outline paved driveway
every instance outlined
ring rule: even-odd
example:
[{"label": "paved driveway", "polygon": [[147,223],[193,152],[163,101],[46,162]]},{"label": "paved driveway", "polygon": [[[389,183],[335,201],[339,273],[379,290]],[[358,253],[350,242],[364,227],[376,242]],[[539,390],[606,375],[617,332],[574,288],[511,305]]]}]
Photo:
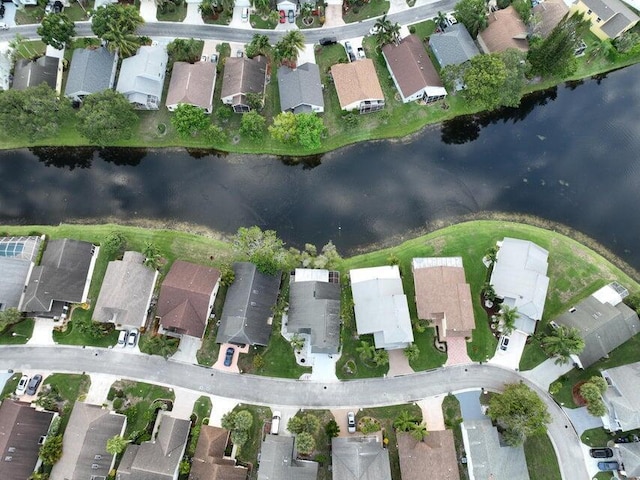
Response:
[{"label": "paved driveway", "polygon": [[488,363],[512,369],[518,371],[520,360],[526,343],[527,335],[518,331],[513,331],[509,337],[509,343],[506,351],[500,349],[500,341],[498,344],[494,356],[490,359]]}]

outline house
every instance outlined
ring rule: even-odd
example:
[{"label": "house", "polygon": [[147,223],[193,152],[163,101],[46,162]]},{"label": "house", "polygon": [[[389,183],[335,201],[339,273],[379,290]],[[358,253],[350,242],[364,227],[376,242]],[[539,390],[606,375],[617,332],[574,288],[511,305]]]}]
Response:
[{"label": "house", "polygon": [[620,470],[619,473],[625,478],[631,479],[640,477],[640,443],[634,442],[630,443],[617,444],[616,446],[619,457],[623,466]]},{"label": "house", "polygon": [[172,417],[161,410],[156,421],[154,438],[150,441],[144,442],[140,445],[129,444],[122,457],[116,475],[116,480],[177,480],[179,475],[179,466],[185,452],[191,425],[190,421]]},{"label": "house", "polygon": [[123,259],[109,262],[93,313],[93,320],[104,323],[113,323],[118,327],[139,328],[145,326],[151,300],[158,275],[157,271],[144,265],[145,256],[138,252],[128,251],[123,254]]},{"label": "house", "polygon": [[604,394],[603,399],[607,409],[607,413],[602,418],[605,429],[611,432],[632,430],[640,428],[640,400],[638,393],[640,386],[640,362],[634,363],[608,369],[602,370],[601,374],[608,384],[608,388]]},{"label": "house", "polygon": [[51,89],[55,90],[57,82],[59,59],[45,55],[33,61],[26,59],[20,59],[15,64],[12,88],[18,90],[24,90],[30,87],[38,86],[43,83],[47,84]]},{"label": "house", "polygon": [[229,441],[230,432],[225,429],[202,424],[195,452],[191,462],[191,469],[189,475],[189,480],[246,480],[248,473],[248,469],[243,466],[237,465],[235,460],[225,455],[225,450]]},{"label": "house", "polygon": [[640,332],[640,321],[636,312],[621,301],[628,295],[628,291],[618,283],[614,282],[603,287],[558,317],[554,319],[555,324],[578,329],[585,343],[585,347],[576,360],[580,367],[586,368],[599,360]]},{"label": "house", "polygon": [[452,430],[441,430],[439,431],[430,431],[426,437],[421,441],[416,440],[410,433],[403,432],[397,433],[397,439],[400,468],[402,480],[424,480],[425,472],[429,472],[429,477],[440,480],[460,480],[456,450]]},{"label": "house", "polygon": [[182,261],[175,261],[161,286],[156,314],[160,321],[160,327],[163,332],[172,335],[186,335],[197,338],[203,338],[219,287],[220,271],[214,268]]},{"label": "house", "polygon": [[311,112],[320,113],[324,112],[323,87],[320,78],[319,66],[314,63],[307,62],[294,69],[284,66],[279,67],[277,72],[278,84],[280,95],[280,103],[282,112],[303,113],[309,113]]},{"label": "house", "polygon": [[341,322],[340,315],[341,293],[339,272],[333,272],[323,269],[296,269],[291,277],[289,307],[287,325],[287,331],[310,335],[310,347],[312,353],[331,354],[338,354],[340,347],[340,334]]},{"label": "house", "polygon": [[36,236],[29,237],[0,237],[0,311],[6,310],[12,308],[18,308],[31,271],[35,265],[34,263],[40,250],[41,238]]},{"label": "house", "polygon": [[532,8],[531,33],[542,38],[547,38],[552,31],[569,12],[569,8],[563,0],[546,0],[539,3]]},{"label": "house", "polygon": [[529,476],[523,447],[504,446],[500,443],[498,431],[489,418],[464,421],[461,425],[464,447],[467,454],[467,465],[471,478],[498,480],[529,480]]},{"label": "house", "polygon": [[288,0],[281,0],[277,2],[277,10],[283,10],[286,12],[289,10],[297,11],[297,2],[295,2]]},{"label": "house", "polygon": [[173,112],[181,104],[191,105],[203,109],[207,114],[211,114],[213,109],[213,97],[216,79],[216,64],[209,62],[197,62],[193,64],[185,62],[175,62],[172,71],[171,78],[165,103],[169,111]]},{"label": "house", "polygon": [[257,478],[259,480],[283,480],[287,479],[304,480],[316,480],[318,473],[318,462],[297,459],[294,447],[294,437],[274,435],[266,435],[261,447],[260,461]]},{"label": "house", "polygon": [[33,268],[19,309],[24,312],[44,317],[55,317],[61,314],[65,303],[82,303],[86,302],[94,267],[100,248],[88,242],[69,239],[49,240],[39,265]]},{"label": "house", "polygon": [[582,13],[584,18],[590,20],[590,29],[592,33],[602,40],[611,39],[616,38],[634,26],[639,21],[640,17],[635,13],[620,0],[575,0],[570,9],[571,13],[578,12]]},{"label": "house", "polygon": [[61,458],[54,466],[50,476],[50,480],[78,480],[107,477],[115,464],[115,456],[107,452],[106,447],[107,441],[117,435],[123,436],[125,431],[127,416],[113,412],[101,406],[88,404],[76,401],[63,437],[63,454]]},{"label": "house", "polygon": [[254,264],[247,262],[240,262],[233,265],[235,279],[227,292],[216,340],[217,343],[232,343],[240,345],[268,345],[273,317],[273,308],[277,301],[280,283],[280,273],[273,275],[267,275],[259,272]]},{"label": "house", "polygon": [[351,285],[352,289],[357,330],[358,334],[373,334],[376,348],[383,348],[388,350],[406,348],[413,340],[413,334],[406,296],[404,293],[398,265],[393,265],[350,270]]},{"label": "house", "polygon": [[429,45],[435,57],[441,68],[451,65],[459,65],[469,60],[480,53],[475,43],[465,27],[461,22],[448,27],[443,31],[432,34],[429,38]]},{"label": "house", "polygon": [[356,110],[361,114],[375,112],[383,109],[385,104],[384,97],[372,59],[367,58],[354,62],[343,64],[336,64],[331,67],[331,74],[337,93],[341,109],[347,111],[352,111]]},{"label": "house", "polygon": [[0,52],[0,90],[8,90],[10,86],[11,73],[12,65],[11,59],[8,52]]},{"label": "house", "polygon": [[482,51],[487,54],[492,53],[502,52],[510,48],[514,48],[526,52],[528,49],[528,29],[512,5],[507,8],[490,13],[487,28],[478,34],[477,39],[479,45]]},{"label": "house", "polygon": [[391,480],[391,473],[388,449],[383,447],[377,436],[361,436],[357,437],[342,437],[332,438],[332,480]]},{"label": "house", "polygon": [[243,56],[227,58],[224,67],[221,97],[222,102],[227,105],[231,105],[235,113],[245,113],[250,111],[251,107],[247,99],[248,94],[264,95],[268,70],[268,64],[266,58],[262,56],[258,56],[252,59]]},{"label": "house", "polygon": [[447,94],[442,82],[421,41],[416,35],[408,35],[397,44],[391,43],[382,47],[382,53],[390,73],[403,102],[406,103],[417,100],[422,100],[428,104],[443,99]]},{"label": "house", "polygon": [[440,342],[446,342],[449,337],[470,338],[475,325],[470,287],[466,281],[462,257],[433,257],[431,258],[413,258],[412,263],[418,319],[433,320]]},{"label": "house", "polygon": [[161,101],[168,58],[168,54],[165,46],[141,46],[136,55],[123,59],[121,65],[116,90],[124,95],[136,109],[145,110],[158,110]]},{"label": "house", "polygon": [[49,428],[54,417],[54,413],[45,411],[39,411],[33,408],[29,404],[5,399],[0,406],[0,452],[2,456],[0,462],[0,479],[27,479],[40,466],[39,451],[46,438]]},{"label": "house", "polygon": [[22,7],[32,5],[37,5],[37,0],[12,0],[13,3],[18,7]]},{"label": "house", "polygon": [[74,50],[69,71],[64,95],[72,100],[76,102],[82,102],[87,95],[104,91],[112,88],[114,84],[118,59],[115,53],[108,51],[104,46],[99,48],[85,49],[79,48]]},{"label": "house", "polygon": [[490,280],[497,297],[503,300],[504,304],[517,309],[519,315],[515,323],[515,328],[525,334],[530,335],[535,332],[536,324],[542,317],[549,283],[549,279],[546,275],[548,267],[548,251],[529,241],[505,237],[502,242],[498,242],[499,249]]}]

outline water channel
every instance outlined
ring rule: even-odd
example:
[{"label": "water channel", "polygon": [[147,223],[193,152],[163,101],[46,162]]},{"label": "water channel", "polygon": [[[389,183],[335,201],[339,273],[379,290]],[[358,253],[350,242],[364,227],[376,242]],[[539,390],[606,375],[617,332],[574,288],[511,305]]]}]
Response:
[{"label": "water channel", "polygon": [[152,220],[162,225],[197,224],[222,232],[234,232],[240,226],[258,225],[275,230],[290,244],[316,243],[319,247],[331,238],[343,253],[364,245],[381,242],[434,221],[491,211],[533,215],[568,225],[598,240],[633,266],[640,269],[640,251],[637,247],[640,229],[640,123],[637,118],[640,107],[640,65],[598,78],[563,86],[527,98],[521,107],[474,119],[463,119],[428,129],[406,141],[359,144],[293,165],[288,159],[242,155],[219,155],[181,150],[111,150],[39,148],[0,152],[0,224],[56,224],[63,221],[121,221]]}]

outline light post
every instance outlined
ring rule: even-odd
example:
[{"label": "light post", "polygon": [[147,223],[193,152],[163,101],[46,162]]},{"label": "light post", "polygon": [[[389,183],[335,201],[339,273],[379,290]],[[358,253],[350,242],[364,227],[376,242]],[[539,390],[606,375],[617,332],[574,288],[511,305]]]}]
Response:
[{"label": "light post", "polygon": [[28,338],[28,336],[16,332],[12,332],[12,337],[21,337]]}]

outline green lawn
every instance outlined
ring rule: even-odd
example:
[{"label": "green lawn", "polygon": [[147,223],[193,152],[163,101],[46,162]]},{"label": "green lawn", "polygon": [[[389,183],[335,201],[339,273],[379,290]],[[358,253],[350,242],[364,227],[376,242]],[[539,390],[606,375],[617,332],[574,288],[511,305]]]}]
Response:
[{"label": "green lawn", "polygon": [[528,471],[531,480],[556,480],[561,478],[559,467],[554,449],[552,443],[547,435],[539,435],[527,438],[524,444],[524,448]]},{"label": "green lawn", "polygon": [[168,10],[163,13],[158,8],[156,17],[158,21],[182,22],[186,18],[187,12],[187,4],[188,3],[184,2],[177,7],[174,7],[172,12]]},{"label": "green lawn", "polygon": [[427,20],[422,22],[411,25],[415,30],[415,35],[419,37],[419,38],[423,40],[427,38],[433,34],[436,28],[435,22],[432,20]]},{"label": "green lawn", "polygon": [[28,318],[10,327],[0,335],[0,345],[18,345],[26,343],[32,335],[34,326],[34,319]]},{"label": "green lawn", "polygon": [[22,372],[14,372],[12,376],[7,380],[4,386],[1,394],[0,399],[3,399],[13,394],[17,386],[22,375]]},{"label": "green lawn", "polygon": [[215,314],[215,318],[210,320],[204,335],[201,348],[197,351],[197,360],[200,365],[211,366],[214,364],[218,357],[220,345],[215,342],[218,328],[217,321],[221,317],[227,290],[226,286],[221,285],[217,293],[212,312]]},{"label": "green lawn", "polygon": [[343,20],[347,23],[353,23],[370,18],[381,16],[389,11],[390,2],[386,0],[371,0],[371,1],[350,7],[346,13],[343,13]]},{"label": "green lawn", "polygon": [[607,443],[612,440],[617,436],[609,433],[601,427],[598,428],[590,429],[583,432],[581,436],[581,442],[591,447],[602,447],[607,446]]},{"label": "green lawn", "polygon": [[232,410],[235,412],[242,410],[247,410],[251,412],[253,416],[253,423],[249,435],[249,439],[238,451],[237,459],[244,464],[257,465],[257,455],[260,450],[263,437],[262,433],[265,422],[271,419],[272,415],[271,409],[267,407],[244,404],[239,404]]},{"label": "green lawn", "polygon": [[64,405],[60,413],[61,417],[60,432],[63,433],[68,421],[74,404],[76,400],[83,400],[89,389],[91,382],[89,375],[71,374],[65,374],[55,373],[45,378],[39,392],[39,396],[43,392],[47,385],[54,386],[60,396],[64,401]]},{"label": "green lawn", "polygon": [[202,423],[204,419],[208,418],[211,412],[212,406],[212,402],[208,396],[201,396],[196,401],[194,405],[193,412],[197,419],[197,423]]},{"label": "green lawn", "polygon": [[[326,434],[325,427],[330,420],[335,420],[333,414],[328,410],[301,410],[296,413],[296,416],[309,415],[315,416],[319,421],[319,428],[314,437],[316,446],[309,458],[319,463],[318,474],[316,480],[331,480],[332,476],[330,468],[331,448],[331,439]],[[281,425],[281,429],[288,427],[285,425]]]},{"label": "green lawn", "polygon": [[269,18],[263,19],[261,15],[255,14],[250,14],[250,22],[253,28],[260,29],[272,30],[277,26],[277,21],[275,22],[270,21]]}]

